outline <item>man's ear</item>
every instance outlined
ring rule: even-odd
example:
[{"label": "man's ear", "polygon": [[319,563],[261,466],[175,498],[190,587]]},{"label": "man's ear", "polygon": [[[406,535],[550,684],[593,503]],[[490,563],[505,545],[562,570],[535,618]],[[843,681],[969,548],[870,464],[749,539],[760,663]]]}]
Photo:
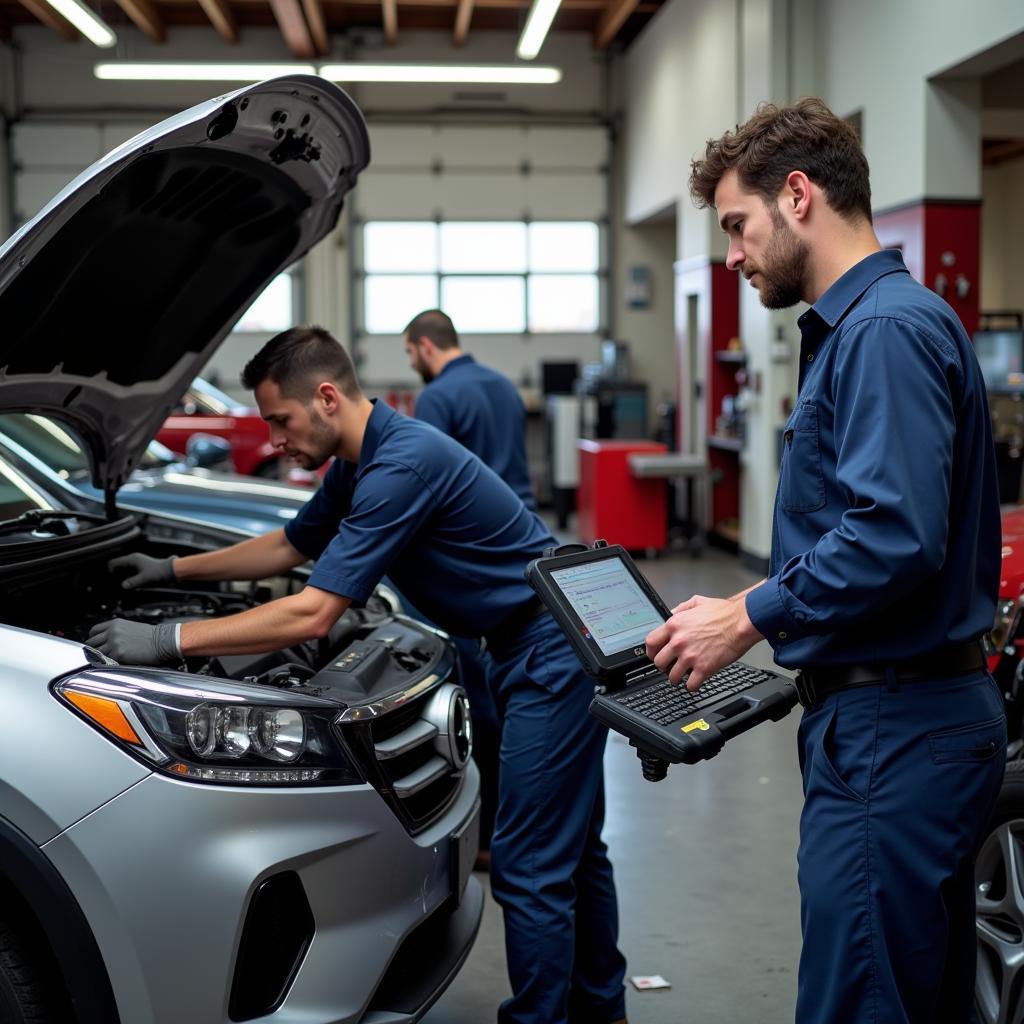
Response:
[{"label": "man's ear", "polygon": [[428,360],[433,357],[436,349],[431,339],[425,336],[420,336],[415,343],[421,357]]},{"label": "man's ear", "polygon": [[335,384],[329,381],[322,381],[317,386],[315,394],[317,399],[321,402],[325,413],[329,415],[333,414],[337,409],[340,403],[340,393]]},{"label": "man's ear", "polygon": [[810,180],[803,171],[793,171],[787,176],[785,184],[779,198],[780,204],[789,211],[794,218],[799,221],[805,220],[810,213],[812,196]]}]

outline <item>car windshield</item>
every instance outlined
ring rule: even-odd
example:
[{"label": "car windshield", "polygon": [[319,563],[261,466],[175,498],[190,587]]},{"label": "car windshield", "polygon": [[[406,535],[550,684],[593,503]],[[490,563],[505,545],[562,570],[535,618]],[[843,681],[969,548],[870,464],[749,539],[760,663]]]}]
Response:
[{"label": "car windshield", "polygon": [[196,378],[191,387],[182,399],[181,406],[185,408],[191,407],[202,414],[222,416],[230,415],[238,403],[220,389],[201,378]]},{"label": "car windshield", "polygon": [[53,505],[19,473],[0,457],[0,522],[14,519],[30,510],[53,510]]},{"label": "car windshield", "polygon": [[[56,473],[63,479],[74,482],[88,480],[90,473],[88,458],[80,443],[69,429],[47,417],[34,414],[2,414],[0,418],[0,434],[18,445]],[[169,464],[175,460],[173,454],[160,446],[154,450],[152,444],[139,463],[142,468],[151,468]]]}]

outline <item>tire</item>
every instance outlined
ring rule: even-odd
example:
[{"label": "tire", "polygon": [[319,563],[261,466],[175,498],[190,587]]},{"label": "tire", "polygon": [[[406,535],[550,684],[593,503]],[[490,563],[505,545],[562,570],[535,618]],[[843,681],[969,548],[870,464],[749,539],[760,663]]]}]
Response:
[{"label": "tire", "polygon": [[1024,1019],[1024,760],[1007,763],[1005,777],[976,862],[976,929],[978,944],[976,1003],[979,1020],[984,1024],[1017,1024]]},{"label": "tire", "polygon": [[30,944],[26,942],[23,936],[6,922],[0,920],[0,1024],[58,1024],[58,1019],[52,1012],[48,991],[43,974],[39,969]]}]

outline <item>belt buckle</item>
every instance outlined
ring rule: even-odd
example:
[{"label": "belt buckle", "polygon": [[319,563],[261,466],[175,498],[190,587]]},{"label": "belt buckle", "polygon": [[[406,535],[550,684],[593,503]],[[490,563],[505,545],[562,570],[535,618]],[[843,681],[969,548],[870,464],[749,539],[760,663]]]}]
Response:
[{"label": "belt buckle", "polygon": [[799,703],[805,708],[813,708],[818,702],[817,694],[814,684],[812,675],[809,671],[799,670],[796,674],[794,682],[798,697]]}]

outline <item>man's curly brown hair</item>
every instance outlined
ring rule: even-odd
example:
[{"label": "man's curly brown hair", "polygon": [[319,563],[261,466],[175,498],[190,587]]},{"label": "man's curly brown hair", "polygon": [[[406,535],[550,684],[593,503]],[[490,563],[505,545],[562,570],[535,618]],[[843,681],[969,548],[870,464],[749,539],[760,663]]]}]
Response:
[{"label": "man's curly brown hair", "polygon": [[767,203],[775,201],[790,172],[799,170],[821,188],[830,207],[847,220],[871,219],[869,168],[856,133],[850,124],[838,117],[819,98],[805,98],[788,107],[763,102],[748,121],[718,139],[708,140],[704,157],[691,163],[690,192],[698,208],[713,207],[716,188],[726,172],[735,167],[741,187],[760,196]]}]

